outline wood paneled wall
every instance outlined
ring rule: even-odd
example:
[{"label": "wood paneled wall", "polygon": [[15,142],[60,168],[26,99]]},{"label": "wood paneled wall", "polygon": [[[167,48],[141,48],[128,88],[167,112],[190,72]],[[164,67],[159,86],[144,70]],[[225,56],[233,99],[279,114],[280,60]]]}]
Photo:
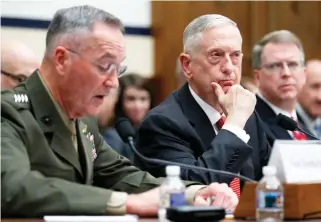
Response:
[{"label": "wood paneled wall", "polygon": [[155,61],[155,81],[157,85],[156,91],[157,95],[156,99],[159,103],[171,92],[176,88],[175,72],[176,68],[176,61],[182,50],[182,37],[184,29],[191,20],[201,15],[211,13],[215,13],[224,15],[234,20],[238,25],[243,37],[243,51],[244,55],[243,64],[243,75],[251,76],[251,52],[254,43],[259,40],[262,36],[271,31],[281,29],[287,29],[295,33],[303,42],[307,59],[316,58],[321,58],[321,2],[293,2],[289,1],[281,2],[272,2],[253,1],[243,2],[221,1],[206,1],[202,2],[196,1],[152,1],[152,32],[155,39],[155,53],[154,57]]}]

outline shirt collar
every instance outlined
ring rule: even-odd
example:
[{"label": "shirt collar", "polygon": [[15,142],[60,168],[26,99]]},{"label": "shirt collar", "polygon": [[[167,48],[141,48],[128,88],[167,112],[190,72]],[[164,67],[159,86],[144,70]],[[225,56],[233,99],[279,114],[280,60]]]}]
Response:
[{"label": "shirt collar", "polygon": [[48,86],[39,72],[39,76],[42,83],[45,87],[46,90],[49,95],[55,106],[57,111],[58,111],[59,115],[63,121],[65,125],[73,134],[75,130],[74,128],[74,124],[75,124],[74,120],[69,119],[69,118],[66,114],[61,108],[60,106],[55,100],[52,95],[50,90]]},{"label": "shirt collar", "polygon": [[216,124],[217,121],[221,118],[221,114],[215,109],[198,96],[190,86],[191,85],[188,85],[189,89],[191,93],[191,94],[198,104],[203,110],[209,119],[212,125]]},{"label": "shirt collar", "polygon": [[291,113],[276,106],[271,103],[259,92],[257,93],[258,97],[259,97],[268,104],[269,107],[274,111],[276,115],[280,114],[280,113],[288,117],[293,118],[296,122],[297,120],[297,115],[295,109],[291,112]]}]

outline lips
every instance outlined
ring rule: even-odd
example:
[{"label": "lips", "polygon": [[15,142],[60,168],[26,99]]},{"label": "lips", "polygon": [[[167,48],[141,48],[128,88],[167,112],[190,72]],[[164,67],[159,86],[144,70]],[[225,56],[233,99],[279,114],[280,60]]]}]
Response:
[{"label": "lips", "polygon": [[99,99],[103,99],[104,97],[104,95],[96,95],[95,97]]},{"label": "lips", "polygon": [[283,84],[278,87],[281,89],[290,89],[294,87],[294,84]]},{"label": "lips", "polygon": [[94,96],[94,98],[96,101],[103,102],[103,101],[105,97],[105,95],[101,94],[97,94],[99,95]]},{"label": "lips", "polygon": [[232,87],[230,86],[234,85],[234,81],[230,80],[223,80],[218,82],[220,86],[221,85],[223,87]]},{"label": "lips", "polygon": [[226,92],[227,94],[227,90],[228,91],[230,87],[234,85],[234,81],[230,80],[220,80],[222,81],[218,81],[218,83],[222,88],[225,94]]}]

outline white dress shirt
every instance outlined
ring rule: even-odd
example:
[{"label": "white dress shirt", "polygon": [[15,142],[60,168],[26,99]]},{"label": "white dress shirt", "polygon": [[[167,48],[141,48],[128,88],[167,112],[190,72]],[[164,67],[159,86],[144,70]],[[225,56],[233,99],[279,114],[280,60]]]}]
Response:
[{"label": "white dress shirt", "polygon": [[[197,95],[189,85],[189,89],[193,97],[199,105],[203,110],[209,119],[214,130],[216,134],[217,134],[219,130],[218,129],[216,125],[217,121],[221,118],[221,114],[210,105],[208,104]],[[224,124],[222,128],[223,129],[227,130],[233,133],[239,138],[246,143],[249,141],[250,137],[242,128],[229,124]]]},{"label": "white dress shirt", "polygon": [[[280,114],[280,113],[286,116],[291,118],[296,121],[298,121],[297,116],[297,112],[296,114],[295,108],[291,113],[276,106],[271,103],[264,97],[263,96],[259,91],[257,94],[262,100],[266,102],[269,107],[274,111],[276,115]],[[288,131],[289,135],[293,138],[293,133],[292,131]]]}]

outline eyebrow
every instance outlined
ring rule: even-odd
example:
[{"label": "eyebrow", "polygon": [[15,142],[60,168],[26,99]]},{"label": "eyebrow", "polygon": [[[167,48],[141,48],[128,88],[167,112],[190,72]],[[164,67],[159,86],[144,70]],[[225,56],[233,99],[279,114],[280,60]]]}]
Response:
[{"label": "eyebrow", "polygon": [[218,47],[214,47],[210,48],[205,52],[210,53],[214,51],[227,52],[242,52],[242,50],[241,49],[237,49],[233,50],[233,48],[231,51],[229,50],[226,51],[225,49]]},{"label": "eyebrow", "polygon": [[[110,59],[116,59],[117,57],[113,54],[109,52],[107,52],[105,53],[97,59],[100,60],[105,58]],[[122,63],[126,58],[125,56],[122,60]]]},{"label": "eyebrow", "polygon": [[115,55],[108,52],[104,53],[101,57],[100,55],[99,59],[107,58],[110,58],[114,59],[117,57]]}]

